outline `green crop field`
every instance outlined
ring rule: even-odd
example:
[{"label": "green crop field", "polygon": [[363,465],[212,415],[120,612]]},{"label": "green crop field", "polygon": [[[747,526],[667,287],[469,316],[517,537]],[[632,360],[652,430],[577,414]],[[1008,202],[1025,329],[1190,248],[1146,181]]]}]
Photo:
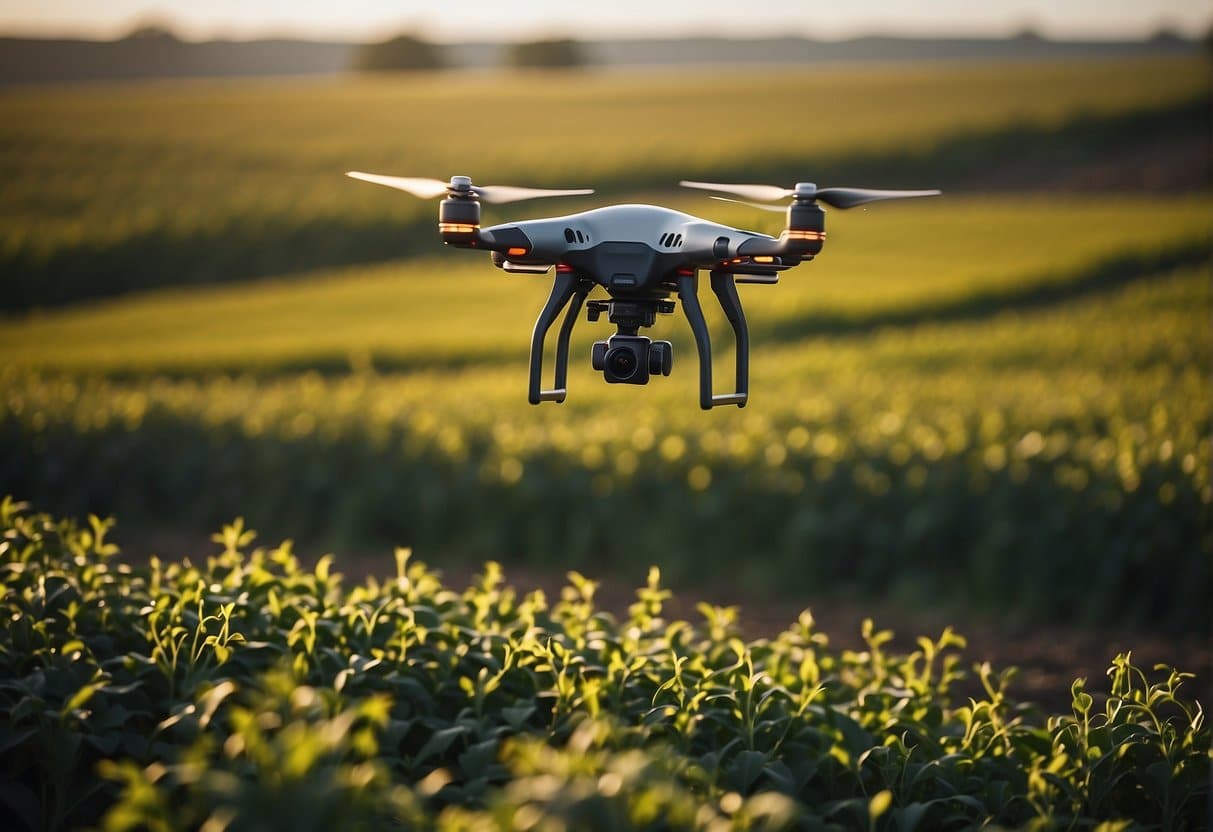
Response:
[{"label": "green crop field", "polygon": [[[441,256],[336,272],[319,272],[250,287],[154,293],[131,299],[0,323],[0,359],[11,366],[103,373],[197,372],[218,369],[249,371],[341,365],[370,359],[386,367],[499,360],[523,371],[530,329],[550,287],[550,277],[510,276],[492,267],[485,255],[451,251]],[[755,337],[785,340],[840,328],[869,329],[886,322],[913,322],[939,314],[969,315],[982,304],[1015,306],[1042,292],[1081,293],[1117,279],[1117,270],[1149,270],[1174,261],[1200,259],[1208,248],[1210,198],[1007,197],[999,198],[950,197],[901,205],[882,205],[863,212],[831,211],[828,220],[829,243],[816,262],[785,274],[779,287],[741,287]],[[727,223],[777,233],[780,218],[699,198],[683,198],[675,204]],[[579,326],[582,347],[609,330],[602,324]],[[688,333],[680,317],[663,318],[661,327],[679,339]],[[432,223],[422,233],[442,253]],[[582,387],[594,387],[585,373]]]},{"label": "green crop field", "polygon": [[[1209,62],[1193,58],[682,73],[453,74],[324,81],[166,82],[0,90],[0,491],[53,514],[0,504],[0,827],[149,828],[732,829],[1202,828],[1208,822],[1209,732],[1185,674],[1108,651],[1108,681],[1076,679],[1059,713],[1015,701],[1009,682],[950,629],[903,652],[868,622],[857,650],[833,648],[807,611],[782,633],[746,642],[736,608],[699,604],[700,621],[669,621],[670,584],[747,606],[844,600],[874,610],[928,608],[1002,628],[1158,635],[1207,682],[1207,654],[1180,649],[1209,633],[1213,287],[1209,281],[1213,196],[1183,160],[1207,160]],[[432,205],[340,176],[350,168],[531,185],[598,186],[596,198],[486,208],[486,222],[583,209],[607,201],[649,201],[773,234],[778,217],[670,189],[679,178],[945,188],[945,197],[829,213],[824,254],[769,285],[741,287],[753,340],[750,405],[700,412],[694,351],[682,315],[661,318],[651,335],[674,341],[674,374],[643,387],[608,385],[589,366],[590,343],[611,333],[607,324],[579,324],[565,405],[526,405],[527,341],[551,278],[503,275],[484,258],[438,247]],[[128,540],[167,532],[177,551],[116,550],[93,515],[119,517]],[[628,580],[650,573],[626,615],[596,606],[596,580]],[[531,576],[569,576],[558,599],[506,586],[497,562]],[[340,554],[303,567],[289,544],[258,549],[240,517],[309,554],[329,545]],[[720,388],[732,377],[725,321],[709,307]],[[451,588],[419,561],[483,573],[467,590]]]},{"label": "green crop field", "polygon": [[200,82],[0,91],[0,266],[11,282],[0,308],[20,308],[173,283],[211,282],[426,252],[418,231],[432,227],[432,207],[340,177],[348,168],[440,176],[463,171],[482,181],[595,187],[617,196],[667,189],[683,178],[756,176],[758,181],[814,176],[859,184],[944,185],[988,167],[995,173],[1029,148],[1049,157],[1076,140],[1090,148],[1122,144],[1127,134],[1149,139],[1159,124],[1196,126],[1207,117],[1208,71],[1200,58],[1022,64],[947,64],[920,67],[723,71],[701,73],[429,76],[334,82],[280,81]]},{"label": "green crop field", "polygon": [[[341,544],[402,543],[466,562],[490,556],[550,569],[594,564],[625,573],[658,561],[675,580],[729,575],[739,554],[748,566],[729,582],[747,592],[798,594],[815,589],[956,602],[1024,619],[1142,622],[1189,634],[1205,630],[1209,584],[1199,521],[1210,502],[1206,268],[1212,203],[1207,195],[967,194],[830,214],[825,254],[772,287],[743,287],[754,339],[752,404],[744,412],[697,411],[693,349],[677,316],[658,326],[676,344],[676,373],[643,389],[604,386],[584,358],[606,326],[579,326],[569,403],[532,409],[523,401],[527,338],[548,280],[502,275],[482,258],[435,248],[432,206],[339,176],[350,166],[410,173],[447,169],[471,153],[487,176],[539,184],[595,184],[640,199],[664,177],[778,171],[789,164],[845,168],[857,159],[895,159],[890,176],[956,175],[962,150],[996,162],[1024,143],[1048,165],[1116,148],[1117,130],[1179,118],[1209,88],[1205,64],[1191,59],[779,72],[720,75],[454,76],[327,83],[286,81],[121,85],[0,95],[10,185],[0,202],[15,287],[58,287],[76,300],[120,289],[273,274],[273,279],[227,286],[171,288],[1,321],[3,475],[11,490],[62,510],[120,511],[134,525],[206,528],[246,512],[271,531]],[[700,119],[720,89],[774,106],[792,97],[815,103],[789,109],[786,130],[749,118]],[[651,197],[729,223],[776,232],[778,218],[692,194]],[[494,122],[493,141],[446,128],[461,110]],[[347,257],[313,256],[312,243],[357,249],[367,228],[387,245]],[[428,254],[371,265],[322,268],[329,260],[374,259],[388,252]],[[596,202],[569,200],[526,210],[578,210]],[[717,354],[720,385],[729,378],[729,352]],[[678,117],[655,124],[652,113],[667,105]],[[260,265],[248,272],[233,266],[247,254]],[[566,119],[533,120],[559,106]]]},{"label": "green crop field", "polygon": [[[403,541],[465,560],[486,557],[585,568],[607,556],[615,571],[661,562],[676,580],[727,572],[740,551],[751,555],[737,586],[794,595],[824,584],[917,598],[947,597],[1024,616],[1099,621],[1144,621],[1191,633],[1203,627],[1208,576],[1200,551],[1200,516],[1210,501],[1207,321],[1211,310],[1205,267],[1208,200],[949,199],[833,216],[841,242],[776,286],[744,289],[754,325],[753,398],[749,409],[700,413],[684,323],[668,318],[678,354],[675,375],[640,389],[605,386],[588,367],[588,343],[604,330],[582,323],[568,404],[533,408],[525,403],[525,343],[547,281],[503,276],[484,261],[426,260],[251,286],[166,291],[0,325],[10,477],[40,499],[71,493],[145,522],[167,514],[199,525],[247,512],[280,524],[273,529],[340,540]],[[643,518],[638,535],[618,536],[619,518]]]},{"label": "green crop field", "polygon": [[[1068,713],[1046,714],[1007,695],[1010,673],[964,663],[965,640],[950,629],[905,653],[890,648],[891,633],[864,622],[862,651],[836,650],[807,610],[776,637],[746,643],[739,635],[736,609],[700,604],[696,623],[664,618],[670,596],[655,568],[624,619],[597,609],[594,582],[573,571],[559,599],[513,590],[493,563],[463,592],[446,587],[433,572],[398,549],[391,574],[350,586],[325,558],[312,570],[302,568],[288,546],[252,549],[254,534],[240,525],[226,526],[205,562],[122,563],[96,517],[86,529],[6,502],[0,505],[0,576],[5,627],[0,632],[0,801],[8,828],[201,829],[228,828],[482,830],[678,829],[684,830],[1068,828],[1196,830],[1208,821],[1210,735],[1201,706],[1188,692],[1189,675],[1163,666],[1144,672],[1125,654],[1111,658],[1107,681],[1074,680]],[[980,683],[969,699],[960,697],[966,675]]]}]

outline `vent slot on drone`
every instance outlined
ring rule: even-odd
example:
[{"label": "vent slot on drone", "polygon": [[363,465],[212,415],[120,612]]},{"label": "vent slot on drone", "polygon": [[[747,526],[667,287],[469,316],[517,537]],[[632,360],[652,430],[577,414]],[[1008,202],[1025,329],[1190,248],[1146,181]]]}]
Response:
[{"label": "vent slot on drone", "polygon": [[578,229],[576,230],[567,226],[564,230],[564,236],[567,243],[589,243],[590,237],[588,233],[584,233]]},{"label": "vent slot on drone", "polygon": [[659,243],[662,247],[675,248],[681,247],[683,239],[681,234],[667,233],[661,236]]}]

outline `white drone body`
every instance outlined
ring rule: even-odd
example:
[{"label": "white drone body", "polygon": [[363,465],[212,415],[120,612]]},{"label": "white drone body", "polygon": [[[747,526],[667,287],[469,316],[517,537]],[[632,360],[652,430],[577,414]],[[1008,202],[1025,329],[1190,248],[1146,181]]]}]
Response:
[{"label": "white drone body", "polygon": [[[491,251],[494,264],[511,273],[545,274],[556,268],[552,291],[533,329],[530,359],[529,402],[565,401],[570,334],[582,307],[596,286],[606,290],[608,300],[588,300],[588,319],[595,321],[605,312],[618,333],[594,345],[592,364],[611,383],[645,384],[653,376],[671,374],[672,346],[637,334],[641,327],[653,326],[657,314],[674,312],[673,294],[677,294],[694,336],[700,365],[700,406],[705,409],[723,405],[745,406],[748,400],[748,331],[735,283],[777,283],[779,272],[813,259],[825,243],[824,212],[818,201],[843,209],[878,200],[938,195],[940,191],[896,191],[841,188],[818,189],[811,183],[798,183],[794,190],[762,185],[730,185],[683,181],[684,186],[719,191],[759,200],[794,199],[787,207],[745,202],[763,210],[786,211],[787,225],[779,237],[738,229],[660,206],[635,204],[612,205],[570,215],[480,227],[480,202],[509,202],[532,198],[590,194],[589,190],[558,191],[497,186],[476,186],[465,176],[452,177],[451,182],[350,172],[349,176],[428,197],[445,196],[439,210],[439,232],[446,245]],[[710,337],[697,296],[698,272],[708,270],[711,284],[736,337],[736,389],[728,394],[713,395]],[[542,389],[542,358],[546,335],[562,312],[566,313],[558,335],[554,388]]]}]

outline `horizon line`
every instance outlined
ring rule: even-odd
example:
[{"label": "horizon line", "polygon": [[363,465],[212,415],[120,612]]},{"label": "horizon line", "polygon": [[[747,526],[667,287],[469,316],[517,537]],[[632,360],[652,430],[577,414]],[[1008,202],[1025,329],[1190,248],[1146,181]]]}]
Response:
[{"label": "horizon line", "polygon": [[585,43],[626,41],[645,42],[708,40],[749,42],[800,40],[826,44],[868,39],[890,39],[920,41],[946,41],[973,40],[1005,41],[1032,38],[1055,43],[1147,43],[1165,38],[1175,38],[1195,43],[1207,36],[1207,32],[1191,32],[1178,25],[1161,24],[1148,32],[1136,34],[1087,31],[1083,33],[1059,33],[1047,31],[1047,27],[1025,25],[1014,28],[925,31],[888,29],[862,29],[850,33],[829,35],[795,32],[773,36],[754,33],[724,33],[708,30],[693,31],[681,34],[616,33],[592,37],[579,37],[572,33],[544,32],[493,37],[446,38],[427,33],[424,26],[386,28],[382,33],[366,36],[345,35],[329,36],[310,30],[294,30],[272,27],[256,32],[213,32],[199,35],[184,32],[170,21],[148,20],[133,24],[116,33],[87,32],[56,27],[0,27],[0,39],[59,40],[112,43],[138,39],[140,29],[158,29],[182,44],[200,44],[221,42],[248,43],[263,41],[296,41],[358,45],[377,42],[400,35],[412,35],[428,42],[445,45],[480,44],[503,44],[566,38]]}]

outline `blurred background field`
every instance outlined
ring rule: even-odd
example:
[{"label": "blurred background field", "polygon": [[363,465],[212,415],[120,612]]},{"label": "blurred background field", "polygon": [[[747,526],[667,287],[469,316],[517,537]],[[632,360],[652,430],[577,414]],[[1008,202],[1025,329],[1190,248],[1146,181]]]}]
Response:
[{"label": "blurred background field", "polygon": [[[748,181],[795,181],[811,174],[818,181],[864,181],[909,187],[919,183],[975,188],[1100,187],[1130,195],[1142,187],[1193,186],[1208,145],[1207,69],[1203,57],[1192,55],[1107,60],[907,65],[893,72],[883,65],[560,73],[420,73],[335,80],[209,80],[12,88],[1,97],[0,266],[9,278],[1,308],[20,309],[172,284],[236,280],[432,252],[433,206],[344,181],[343,170],[461,170],[482,181],[594,187],[604,196],[624,201],[653,196],[684,178]],[[523,208],[532,213],[570,210],[564,203]]]},{"label": "blurred background field", "polygon": [[[1192,53],[1175,56],[595,73],[433,73],[345,78],[162,81],[0,89],[0,258],[5,316],[0,322],[0,484],[46,511],[119,515],[121,534],[173,531],[189,542],[240,514],[268,536],[298,535],[306,546],[368,551],[410,544],[423,560],[456,569],[493,558],[542,576],[572,569],[631,580],[654,562],[676,586],[729,587],[741,604],[774,597],[793,604],[841,598],[998,618],[1007,626],[1085,625],[1200,638],[1209,631],[1210,314],[1209,59]],[[772,286],[743,287],[753,338],[751,403],[745,410],[698,411],[690,334],[680,317],[663,318],[655,335],[675,342],[675,375],[640,388],[606,386],[588,365],[589,345],[607,326],[579,325],[567,404],[533,408],[525,403],[526,343],[549,280],[502,275],[483,258],[439,249],[432,205],[342,178],[348,168],[543,186],[597,187],[598,197],[486,210],[486,220],[571,212],[609,201],[654,201],[728,223],[776,233],[781,218],[672,190],[678,178],[945,188],[945,198],[829,214],[825,253]]]}]

